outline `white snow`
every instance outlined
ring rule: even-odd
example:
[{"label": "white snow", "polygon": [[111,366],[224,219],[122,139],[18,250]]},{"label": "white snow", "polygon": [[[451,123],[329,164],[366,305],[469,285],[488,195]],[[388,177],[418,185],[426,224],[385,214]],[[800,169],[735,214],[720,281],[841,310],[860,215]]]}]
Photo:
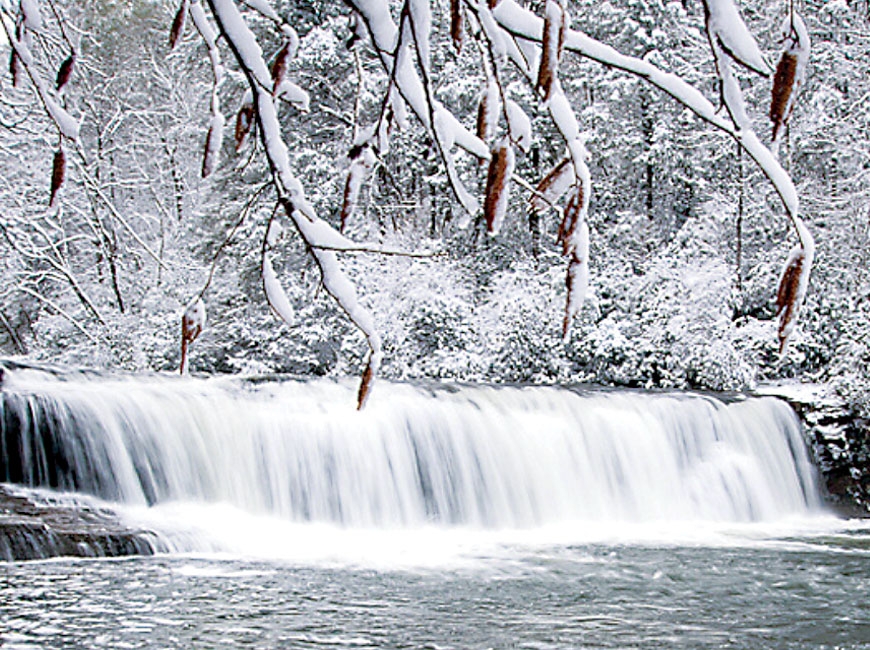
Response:
[{"label": "white snow", "polygon": [[[275,272],[267,251],[264,249],[262,260],[262,276],[264,289],[269,305],[275,314],[289,325],[295,325],[295,312]],[[277,220],[273,219],[270,223],[266,236],[267,246],[273,246],[283,230]]]},{"label": "white snow", "polygon": [[[216,88],[223,81],[223,67],[221,63],[220,53],[217,44],[217,32],[211,24],[207,17],[199,0],[195,0],[190,6],[190,14],[193,20],[195,27],[208,48],[208,52],[214,77],[214,84]],[[217,111],[215,105],[218,99],[213,95],[212,101],[213,105],[213,111]]]},{"label": "white snow", "polygon": [[297,53],[300,41],[297,31],[290,25],[286,23],[282,23],[280,29],[286,40],[289,46],[288,51],[288,59],[294,59]]},{"label": "white snow", "polygon": [[422,69],[428,74],[430,70],[430,51],[429,38],[432,22],[430,4],[429,0],[409,0],[409,13],[414,25],[414,33],[419,55],[419,62]]},{"label": "white snow", "polygon": [[484,127],[483,139],[488,140],[495,136],[498,126],[498,122],[501,109],[501,96],[497,82],[493,79],[489,79],[484,85],[481,91],[480,102],[485,104]]},{"label": "white snow", "polygon": [[37,32],[43,28],[43,20],[37,0],[21,0],[20,5],[21,11],[23,15],[25,28]]},{"label": "white snow", "polygon": [[764,75],[769,75],[771,70],[756,41],[741,17],[733,0],[703,0],[708,11],[707,28],[712,42],[718,42],[728,55],[737,62],[754,70]]},{"label": "white snow", "polygon": [[506,110],[510,134],[515,144],[524,152],[528,152],[532,139],[532,126],[529,117],[515,101],[508,99],[506,102]]},{"label": "white snow", "polygon": [[401,129],[408,129],[407,112],[406,104],[399,91],[393,86],[390,87],[390,104],[393,109],[393,113],[396,125]]},{"label": "white snow", "polygon": [[274,21],[280,21],[280,18],[268,0],[243,0],[244,4]]},{"label": "white snow", "polygon": [[552,94],[547,104],[549,110],[552,118],[556,126],[563,136],[570,148],[572,142],[578,140],[580,133],[576,117],[567,98],[562,90],[558,80],[554,79]]},{"label": "white snow", "polygon": [[391,17],[388,3],[377,0],[356,0],[351,3],[371,31],[375,45],[384,52],[391,52],[395,50],[398,36],[398,30]]},{"label": "white snow", "polygon": [[[730,63],[723,54],[719,54],[720,83],[722,84],[722,95],[723,101],[732,119],[737,130],[751,129],[751,123],[746,111],[742,90],[736,77],[731,70]],[[714,44],[714,51],[719,47]]]},{"label": "white snow", "polygon": [[308,112],[310,105],[310,98],[307,92],[296,84],[286,79],[279,84],[275,90],[275,95],[277,99],[281,99],[290,103],[295,107],[304,112]]},{"label": "white snow", "polygon": [[270,259],[268,255],[264,255],[262,263],[262,276],[265,294],[271,309],[282,320],[289,325],[294,325],[295,321],[295,311],[277,277]]},{"label": "white snow", "polygon": [[507,49],[506,38],[503,34],[503,30],[498,26],[494,19],[488,4],[485,0],[481,0],[477,5],[476,9],[480,24],[485,35],[490,44],[491,51],[499,63],[502,63],[507,54]]}]

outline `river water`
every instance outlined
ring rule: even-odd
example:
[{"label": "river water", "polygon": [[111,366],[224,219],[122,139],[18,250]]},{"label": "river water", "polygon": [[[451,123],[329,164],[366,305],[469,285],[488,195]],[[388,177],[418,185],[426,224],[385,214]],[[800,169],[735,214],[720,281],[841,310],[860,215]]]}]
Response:
[{"label": "river water", "polygon": [[169,552],[131,559],[70,559],[0,563],[0,647],[5,648],[668,648],[870,648],[870,524],[837,519],[825,511],[796,417],[785,404],[772,398],[723,401],[702,395],[613,393],[533,387],[416,386],[379,382],[364,413],[354,411],[354,386],[340,382],[171,380],[167,378],[58,377],[22,370],[7,373],[0,399],[1,481],[74,493],[76,499],[102,499],[128,523],[154,532]]},{"label": "river water", "polygon": [[328,552],[318,559],[307,549],[305,560],[244,558],[225,555],[174,555],[118,560],[57,560],[0,565],[0,637],[3,648],[217,648],[221,647],[304,648],[870,648],[870,534],[862,526],[815,522],[816,531],[777,539],[758,526],[723,532],[688,543],[623,542],[568,544],[474,540],[474,534],[439,539],[440,551],[428,558],[398,549],[394,564],[381,552],[372,563]]}]

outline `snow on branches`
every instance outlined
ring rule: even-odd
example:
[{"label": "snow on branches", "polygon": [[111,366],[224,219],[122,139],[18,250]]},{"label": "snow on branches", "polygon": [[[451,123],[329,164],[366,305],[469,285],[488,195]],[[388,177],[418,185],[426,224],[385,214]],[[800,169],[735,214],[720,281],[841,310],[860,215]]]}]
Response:
[{"label": "snow on branches", "polygon": [[264,292],[271,310],[288,325],[293,325],[295,321],[295,311],[287,295],[277,276],[268,253],[271,248],[275,246],[283,230],[278,221],[272,217],[269,223],[263,243],[261,269]]},{"label": "snow on branches", "polygon": [[[357,401],[362,407],[381,360],[381,342],[373,321],[338,263],[337,252],[361,249],[342,234],[359,200],[360,189],[387,146],[392,121],[403,121],[406,107],[421,123],[455,197],[465,211],[464,223],[481,213],[489,235],[499,234],[509,210],[512,184],[531,189],[530,207],[537,212],[552,210],[560,215],[558,241],[567,260],[563,337],[568,338],[572,321],[582,307],[589,283],[589,211],[592,186],[584,134],[560,80],[563,53],[574,52],[652,83],[739,142],[770,179],[801,239],[786,264],[777,297],[780,342],[784,350],[806,292],[814,248],[812,238],[800,219],[795,186],[774,155],[755,135],[734,64],[768,77],[771,68],[733,0],[703,0],[706,29],[716,66],[723,111],[679,76],[659,70],[649,60],[627,56],[569,27],[567,0],[544,0],[542,16],[536,16],[513,0],[451,0],[444,24],[451,40],[433,38],[432,0],[404,0],[399,11],[389,0],[345,0],[352,13],[353,35],[349,43],[358,62],[366,39],[385,76],[379,118],[357,138],[359,107],[354,110],[354,141],[341,199],[340,232],[318,217],[290,167],[288,152],[277,117],[277,102],[284,100],[304,110],[310,105],[308,93],[287,78],[298,47],[298,36],[266,0],[182,0],[209,51],[215,78],[202,170],[205,177],[215,168],[224,126],[218,95],[223,72],[216,33],[202,7],[208,7],[218,31],[249,86],[235,119],[234,143],[238,152],[255,129],[260,138],[284,223],[292,223],[320,270],[323,285],[365,337],[370,348]],[[517,78],[524,79],[555,127],[568,154],[534,188],[520,177],[515,153],[528,151],[532,143],[531,120],[520,105],[508,97]],[[476,118],[457,114],[440,100],[438,70],[443,61],[435,47],[462,48],[464,38],[477,40],[484,76]],[[808,58],[807,30],[797,14],[790,17],[786,48],[776,74],[770,116],[774,124],[774,146],[788,121]],[[269,221],[261,264],[264,294],[273,310],[288,323],[294,312],[269,256],[279,224],[276,216]],[[265,57],[261,42],[246,22],[254,12],[272,23],[282,39],[273,56]],[[488,163],[483,194],[469,177],[474,174],[460,157],[466,153]],[[177,35],[174,21],[170,41],[175,45],[183,32],[183,15]],[[13,52],[24,61],[25,51],[16,47]],[[501,116],[506,130],[499,132]]]},{"label": "snow on branches", "polygon": [[[358,393],[358,409],[364,405],[382,358],[381,340],[371,315],[360,303],[353,285],[343,272],[338,262],[336,251],[358,249],[355,244],[318,217],[306,198],[301,184],[291,171],[288,151],[278,119],[276,91],[284,80],[286,60],[280,64],[282,57],[292,58],[295,53],[294,31],[289,26],[279,25],[285,42],[271,67],[267,64],[257,38],[248,26],[234,0],[207,0],[217,26],[249,86],[253,116],[271,173],[272,184],[285,217],[292,222],[319,269],[323,286],[358,329],[364,334],[370,351]],[[264,244],[263,269],[264,290],[270,305],[283,319],[291,318],[289,301],[278,283],[271,262],[265,254],[277,235],[271,221]],[[248,4],[268,17],[278,18],[266,0],[253,1]],[[201,31],[209,49],[214,41]]]},{"label": "snow on branches", "polygon": [[753,36],[740,15],[733,0],[703,0],[704,4],[707,34],[716,58],[717,66],[721,66],[723,62],[721,58],[722,54],[726,55],[729,59],[765,77],[770,75],[770,68]]},{"label": "snow on branches", "polygon": [[733,122],[738,142],[755,158],[781,196],[787,213],[798,234],[799,244],[793,248],[784,266],[776,298],[780,352],[784,355],[807,290],[815,246],[813,238],[799,216],[797,194],[792,181],[776,160],[776,151],[781,133],[779,129],[787,121],[794,104],[795,92],[803,77],[809,55],[809,37],[805,26],[799,15],[792,12],[784,25],[784,37],[789,43],[774,76],[773,96],[769,113],[774,125],[772,149],[768,149],[761,144],[754,132],[746,111],[743,93],[730,65],[732,61],[764,76],[769,76],[769,68],[755,40],[740,17],[732,0],[704,0],[707,32],[719,77],[722,101]]},{"label": "snow on branches", "polygon": [[[188,0],[184,0],[180,11],[187,8],[197,31],[207,47],[213,75],[213,84],[210,105],[211,114],[206,139],[204,144],[201,171],[202,178],[206,178],[217,168],[223,137],[224,128],[226,120],[220,109],[220,102],[219,91],[224,75],[224,70],[217,44],[218,35],[209,21],[201,4],[200,0],[194,0],[188,7]],[[182,20],[181,29],[185,26]]]},{"label": "snow on branches", "polygon": [[[57,208],[61,190],[67,174],[66,156],[63,146],[64,138],[75,144],[78,140],[81,123],[66,110],[63,92],[71,77],[76,58],[71,44],[61,26],[61,30],[70,52],[58,67],[53,86],[44,77],[40,66],[35,63],[32,49],[34,44],[33,34],[39,34],[47,27],[39,7],[39,0],[20,0],[18,17],[9,14],[0,4],[0,22],[10,46],[10,71],[14,88],[24,88],[27,79],[31,83],[34,93],[58,132],[59,143],[53,157],[50,184],[49,208]],[[59,14],[54,12],[56,22],[62,22]],[[44,45],[46,39],[36,41]]]}]

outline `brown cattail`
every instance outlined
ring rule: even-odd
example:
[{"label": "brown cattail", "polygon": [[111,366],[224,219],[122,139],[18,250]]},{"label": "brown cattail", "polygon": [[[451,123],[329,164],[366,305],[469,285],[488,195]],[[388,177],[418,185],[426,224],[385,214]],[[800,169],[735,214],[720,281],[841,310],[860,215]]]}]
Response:
[{"label": "brown cattail", "polygon": [[18,56],[13,49],[11,54],[9,56],[9,73],[12,77],[12,88],[19,88],[21,85],[21,64],[18,60]]},{"label": "brown cattail", "polygon": [[783,353],[796,322],[798,310],[805,290],[804,267],[806,257],[804,250],[800,247],[795,247],[791,252],[781,277],[776,299],[777,315],[779,320],[778,333],[780,344],[780,353]]},{"label": "brown cattail", "polygon": [[64,150],[60,147],[54,154],[51,182],[49,207],[54,207],[58,197],[58,193],[64,182],[66,165]]},{"label": "brown cattail", "polygon": [[288,41],[282,46],[272,63],[270,69],[273,82],[273,93],[277,90],[286,75],[287,67],[291,51],[291,43]]},{"label": "brown cattail", "polygon": [[174,49],[182,36],[185,28],[187,15],[189,8],[189,0],[182,0],[181,4],[174,18],[171,28],[169,42],[170,49]]},{"label": "brown cattail", "polygon": [[550,98],[552,86],[557,73],[564,40],[566,25],[566,18],[564,9],[554,0],[547,0],[542,42],[542,51],[535,91],[540,93],[545,101]]},{"label": "brown cattail", "polygon": [[490,134],[488,133],[489,129],[489,93],[484,91],[481,95],[478,107],[476,126],[476,136],[482,140],[487,141]]},{"label": "brown cattail", "polygon": [[344,191],[343,200],[340,216],[340,231],[344,232],[348,219],[352,215],[358,201],[360,191],[376,160],[374,153],[369,145],[354,145],[350,150],[348,155],[352,162],[348,170]]},{"label": "brown cattail", "polygon": [[571,308],[572,296],[575,291],[577,266],[579,263],[573,256],[569,263],[565,278],[566,288],[566,302],[562,328],[562,339],[567,341],[569,336],[573,314]]},{"label": "brown cattail", "polygon": [[345,184],[342,206],[340,213],[340,232],[344,233],[347,222],[353,210],[356,201],[357,189],[359,182],[356,176],[357,173],[355,165],[352,165],[348,172]]},{"label": "brown cattail", "polygon": [[464,15],[462,11],[462,0],[450,0],[451,24],[451,37],[455,48],[457,52],[461,51],[463,39],[464,23]]},{"label": "brown cattail", "polygon": [[223,136],[224,122],[223,114],[217,113],[212,116],[204,147],[201,173],[203,178],[207,177],[213,172],[217,165],[219,157]]},{"label": "brown cattail", "polygon": [[530,199],[530,204],[533,209],[540,212],[545,210],[550,204],[555,203],[570,186],[574,183],[575,177],[574,167],[569,158],[565,158],[552,169],[536,186],[536,193]]},{"label": "brown cattail", "polygon": [[[478,106],[476,125],[476,136],[482,140],[486,140],[486,128],[487,122],[486,118],[487,106],[487,97],[485,93],[481,97]],[[479,161],[482,162],[484,158],[480,158]]]},{"label": "brown cattail", "polygon": [[[563,339],[567,341],[570,331],[571,322],[574,316],[580,312],[584,301],[588,286],[589,271],[588,267],[589,247],[589,229],[582,208],[575,211],[576,217],[573,222],[570,236],[566,238],[567,246],[566,254],[570,256],[566,277],[566,284],[567,292],[566,297],[565,314],[563,322]],[[568,202],[578,205],[582,205],[582,200],[576,200],[577,191]]]},{"label": "brown cattail", "polygon": [[237,115],[234,134],[235,142],[235,148],[237,152],[243,148],[254,122],[255,113],[255,109],[252,102],[245,102],[240,108]]},{"label": "brown cattail", "polygon": [[496,8],[500,2],[500,0],[488,0],[488,6],[491,10],[492,9]]},{"label": "brown cattail", "polygon": [[558,230],[557,241],[562,244],[563,251],[563,255],[567,255],[570,253],[576,228],[581,219],[582,212],[584,207],[584,192],[582,184],[577,183],[573,192],[570,195],[563,211],[563,218]]},{"label": "brown cattail", "polygon": [[361,410],[365,404],[369,394],[374,375],[370,359],[363,373],[358,393],[358,400],[357,409]]},{"label": "brown cattail", "polygon": [[488,233],[494,235],[499,232],[505,213],[509,191],[509,182],[513,172],[514,160],[513,149],[503,140],[492,149],[487,178],[484,206],[484,214]]},{"label": "brown cattail", "polygon": [[71,53],[62,63],[58,70],[56,80],[56,90],[61,91],[69,81],[72,75],[76,59],[75,53]]},{"label": "brown cattail", "polygon": [[188,304],[182,317],[181,326],[181,353],[180,374],[187,374],[188,365],[187,364],[188,348],[189,344],[196,340],[203,330],[205,325],[206,317],[205,306],[201,297],[197,297]]},{"label": "brown cattail", "polygon": [[793,94],[798,61],[797,56],[789,52],[784,52],[775,71],[769,115],[773,125],[772,139],[776,141],[781,127],[788,121],[793,103],[789,106],[789,100]]},{"label": "brown cattail", "polygon": [[9,68],[12,79],[13,87],[20,88],[23,83],[23,67],[17,54],[13,49],[10,56]]},{"label": "brown cattail", "polygon": [[215,167],[215,151],[216,147],[214,145],[215,135],[215,131],[214,127],[210,127],[208,131],[204,147],[201,174],[202,178],[208,177],[213,171]]}]

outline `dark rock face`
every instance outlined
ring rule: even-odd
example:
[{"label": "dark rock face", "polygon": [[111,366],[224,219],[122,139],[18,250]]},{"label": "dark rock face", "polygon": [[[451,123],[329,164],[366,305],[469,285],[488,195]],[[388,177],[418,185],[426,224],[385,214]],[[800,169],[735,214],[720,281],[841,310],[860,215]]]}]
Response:
[{"label": "dark rock face", "polygon": [[870,422],[852,412],[845,403],[828,399],[807,399],[786,396],[786,400],[798,414],[803,422],[807,441],[814,461],[819,469],[826,498],[832,507],[845,516],[854,517],[870,517]]},{"label": "dark rock face", "polygon": [[41,493],[36,493],[6,485],[0,485],[0,560],[13,561],[40,559],[61,556],[88,557],[111,557],[133,555],[152,555],[156,552],[167,550],[154,532],[129,528],[108,508],[94,506],[88,502]]}]

